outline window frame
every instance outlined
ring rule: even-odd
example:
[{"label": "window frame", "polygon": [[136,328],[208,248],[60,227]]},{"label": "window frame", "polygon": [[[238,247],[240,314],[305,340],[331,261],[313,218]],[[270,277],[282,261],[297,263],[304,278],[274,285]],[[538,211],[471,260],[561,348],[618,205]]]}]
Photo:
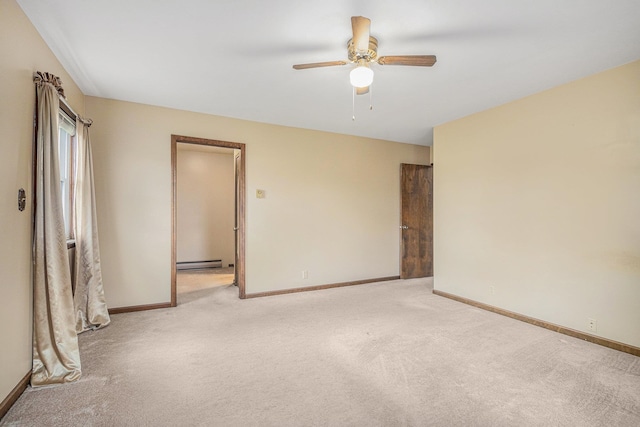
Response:
[{"label": "window frame", "polygon": [[[62,190],[63,215],[65,231],[68,246],[75,243],[74,223],[75,219],[75,195],[77,164],[77,141],[76,114],[61,100],[59,108],[59,121],[58,126],[59,144],[58,151],[60,172],[61,176],[61,184],[63,184],[62,173],[66,174],[65,187],[67,192],[66,197]],[[62,171],[61,150],[63,142],[61,139],[63,129],[68,138],[64,143],[67,147],[66,158],[66,171]],[[73,127],[73,133],[67,132],[69,127]],[[63,125],[63,121],[67,121],[68,126]],[[68,210],[65,216],[65,205]]]}]

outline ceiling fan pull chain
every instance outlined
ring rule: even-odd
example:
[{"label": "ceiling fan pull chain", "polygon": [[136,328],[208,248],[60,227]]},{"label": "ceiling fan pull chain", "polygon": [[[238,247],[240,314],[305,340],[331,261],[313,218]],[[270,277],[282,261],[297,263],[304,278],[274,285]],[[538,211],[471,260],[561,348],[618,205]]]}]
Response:
[{"label": "ceiling fan pull chain", "polygon": [[370,103],[370,107],[369,107],[371,111],[373,109],[372,94],[372,86],[369,86]]},{"label": "ceiling fan pull chain", "polygon": [[352,89],[352,121],[355,121],[356,117],[355,116],[355,103],[356,89],[354,86]]}]

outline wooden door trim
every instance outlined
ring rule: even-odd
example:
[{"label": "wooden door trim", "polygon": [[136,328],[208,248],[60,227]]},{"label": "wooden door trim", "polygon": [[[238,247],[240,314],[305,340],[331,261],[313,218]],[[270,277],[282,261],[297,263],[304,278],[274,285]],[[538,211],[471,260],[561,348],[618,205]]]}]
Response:
[{"label": "wooden door trim", "polygon": [[237,269],[238,280],[239,296],[242,300],[246,297],[245,288],[245,222],[246,192],[245,185],[246,145],[242,143],[224,141],[178,135],[171,135],[171,172],[172,190],[171,213],[171,307],[177,306],[176,266],[177,258],[177,143],[182,143],[220,147],[240,150],[240,161],[238,174],[239,186],[237,207],[238,211],[238,261],[234,268]]}]

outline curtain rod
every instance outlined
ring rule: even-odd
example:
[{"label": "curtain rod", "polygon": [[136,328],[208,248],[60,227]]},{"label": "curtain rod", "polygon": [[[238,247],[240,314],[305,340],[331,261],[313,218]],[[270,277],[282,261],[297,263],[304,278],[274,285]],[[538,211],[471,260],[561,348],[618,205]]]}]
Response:
[{"label": "curtain rod", "polygon": [[76,120],[79,120],[86,125],[90,127],[92,125],[93,121],[90,119],[86,119],[82,117],[78,114],[75,111],[69,104],[65,97],[61,96],[60,95],[60,100],[69,111],[71,113],[74,115]]}]

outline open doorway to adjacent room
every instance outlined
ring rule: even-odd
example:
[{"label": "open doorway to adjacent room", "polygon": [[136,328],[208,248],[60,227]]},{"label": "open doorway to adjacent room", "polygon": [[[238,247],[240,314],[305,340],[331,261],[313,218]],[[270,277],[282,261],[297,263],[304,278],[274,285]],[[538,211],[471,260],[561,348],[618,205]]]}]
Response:
[{"label": "open doorway to adjacent room", "polygon": [[171,148],[172,156],[172,264],[171,290],[173,307],[186,295],[194,292],[221,286],[238,286],[240,298],[244,298],[244,144],[173,135]]}]

